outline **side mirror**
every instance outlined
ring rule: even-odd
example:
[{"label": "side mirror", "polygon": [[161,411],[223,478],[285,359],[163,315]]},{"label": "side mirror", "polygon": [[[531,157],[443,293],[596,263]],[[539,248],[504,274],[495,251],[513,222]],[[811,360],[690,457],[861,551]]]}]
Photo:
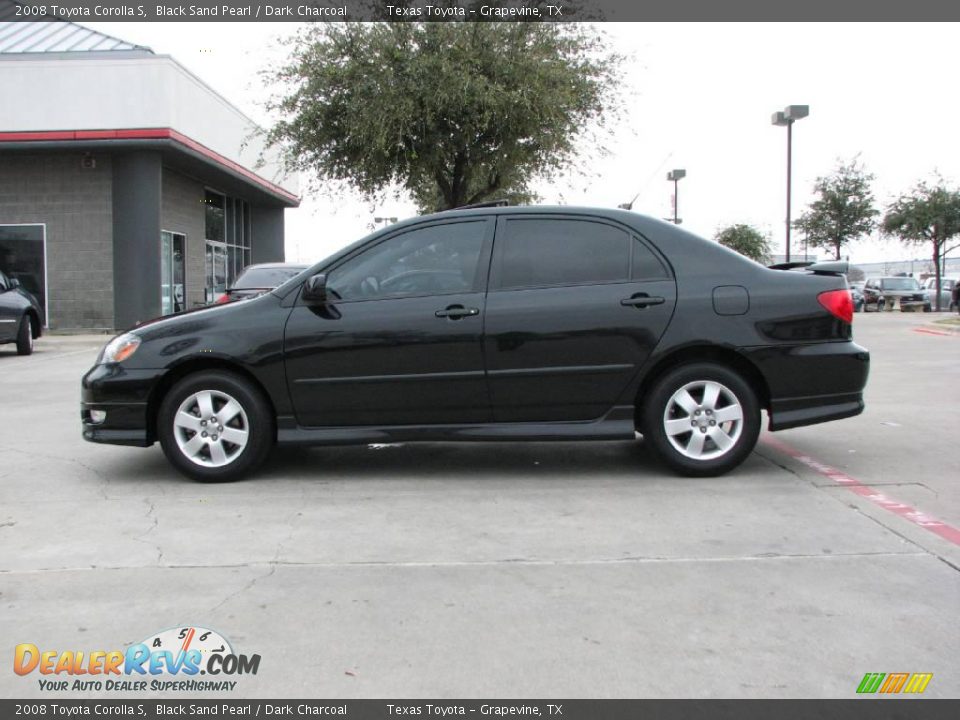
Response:
[{"label": "side mirror", "polygon": [[303,298],[308,301],[319,302],[324,302],[327,300],[326,275],[322,273],[318,273],[308,278],[304,284],[303,293]]}]

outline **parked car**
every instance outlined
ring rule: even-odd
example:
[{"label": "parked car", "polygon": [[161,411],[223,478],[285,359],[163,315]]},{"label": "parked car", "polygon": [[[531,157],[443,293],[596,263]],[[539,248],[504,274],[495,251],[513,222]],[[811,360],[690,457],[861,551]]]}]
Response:
[{"label": "parked car", "polygon": [[897,276],[869,279],[864,284],[864,311],[868,310],[872,304],[878,311],[891,310],[898,305],[902,311],[922,309],[925,301],[923,292],[917,280],[913,277]]},{"label": "parked car", "polygon": [[[953,311],[955,303],[953,297],[953,291],[958,282],[956,278],[941,277],[940,298],[940,309],[944,310]],[[936,308],[936,277],[926,278],[921,287],[924,293],[924,300],[923,311],[929,312]]]},{"label": "parked car", "polygon": [[146,446],[159,441],[169,461],[186,476],[207,481],[232,480],[258,467],[275,443],[334,445],[417,441],[632,440],[638,430],[653,453],[680,474],[720,475],[740,464],[755,447],[765,409],[772,431],[854,416],[861,412],[870,354],[851,340],[853,307],[844,276],[847,263],[826,263],[791,272],[770,269],[668,223],[622,210],[531,207],[487,207],[419,217],[384,228],[320,262],[271,291],[248,301],[200,309],[143,324],[111,340],[82,380],[82,436],[93,442]]},{"label": "parked car", "polygon": [[850,287],[850,292],[855,312],[862,312],[864,305],[864,296],[861,289],[852,284]]},{"label": "parked car", "polygon": [[243,299],[248,299],[269,291],[306,269],[309,265],[285,263],[266,263],[247,266],[229,289],[214,302],[221,304]]},{"label": "parked car", "polygon": [[34,348],[34,341],[41,336],[43,312],[35,297],[22,288],[19,280],[0,272],[0,344],[15,343],[19,355],[30,355]]}]

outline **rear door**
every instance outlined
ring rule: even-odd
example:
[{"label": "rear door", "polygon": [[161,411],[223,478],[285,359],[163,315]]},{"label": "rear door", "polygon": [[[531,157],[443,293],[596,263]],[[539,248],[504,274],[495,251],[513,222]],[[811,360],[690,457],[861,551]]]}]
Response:
[{"label": "rear door", "polygon": [[654,349],[667,326],[676,302],[676,285],[668,266],[650,246],[626,228],[603,220],[553,215],[501,216],[498,221],[486,308],[484,348],[494,420],[501,422],[587,420],[600,417],[608,411]]}]

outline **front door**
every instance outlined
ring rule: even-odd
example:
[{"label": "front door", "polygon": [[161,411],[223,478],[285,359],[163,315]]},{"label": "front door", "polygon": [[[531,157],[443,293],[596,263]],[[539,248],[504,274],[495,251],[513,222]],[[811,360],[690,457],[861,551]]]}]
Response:
[{"label": "front door", "polygon": [[643,241],[617,225],[594,220],[544,216],[502,217],[498,223],[485,320],[485,352],[494,420],[499,422],[592,420],[603,416],[615,403],[655,347],[666,328],[676,301],[676,285],[665,264]]},{"label": "front door", "polygon": [[288,320],[285,332],[285,354],[289,389],[300,426],[436,424],[482,422],[491,417],[481,350],[486,277],[494,224],[491,218],[463,220],[434,222],[401,231],[341,262],[327,272],[328,302],[309,304],[299,299]]}]

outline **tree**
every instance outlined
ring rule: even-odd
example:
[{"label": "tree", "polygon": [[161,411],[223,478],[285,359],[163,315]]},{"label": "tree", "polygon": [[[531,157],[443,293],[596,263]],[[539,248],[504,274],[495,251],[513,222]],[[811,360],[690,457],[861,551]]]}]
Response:
[{"label": "tree", "polygon": [[795,222],[795,227],[804,233],[809,245],[833,250],[836,260],[840,259],[842,246],[874,231],[879,213],[874,206],[874,200],[870,185],[874,178],[872,174],[866,172],[856,158],[846,163],[840,162],[832,175],[819,177],[815,183],[814,190],[817,197],[810,205],[808,210]]},{"label": "tree", "polygon": [[586,24],[572,23],[482,22],[387,23],[316,23],[293,38],[291,54],[285,67],[265,73],[267,81],[280,90],[267,105],[282,118],[267,134],[267,143],[284,148],[287,169],[312,172],[320,183],[357,190],[370,199],[398,186],[409,192],[423,211],[442,210],[496,198],[529,199],[531,183],[583,165],[581,161],[599,148],[596,135],[618,116],[621,57],[604,49],[603,36]]},{"label": "tree", "polygon": [[718,230],[714,239],[721,244],[749,258],[761,263],[768,263],[771,253],[769,238],[754,227],[746,224],[734,224]]},{"label": "tree", "polygon": [[928,244],[934,266],[936,285],[936,310],[940,310],[941,270],[941,260],[950,252],[958,248],[960,244],[948,247],[948,242],[960,234],[960,191],[946,187],[942,178],[938,178],[935,186],[921,181],[908,193],[901,195],[888,209],[883,221],[883,231],[897,236],[906,243],[917,244]]}]

